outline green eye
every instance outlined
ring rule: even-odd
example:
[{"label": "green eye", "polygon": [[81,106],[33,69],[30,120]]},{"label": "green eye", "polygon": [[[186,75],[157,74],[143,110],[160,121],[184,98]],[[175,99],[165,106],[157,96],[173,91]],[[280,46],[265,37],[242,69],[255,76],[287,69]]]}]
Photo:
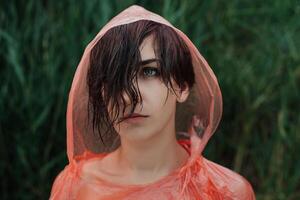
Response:
[{"label": "green eye", "polygon": [[151,67],[144,67],[142,70],[142,75],[146,77],[159,76],[160,74],[159,70],[157,69],[159,68]]}]

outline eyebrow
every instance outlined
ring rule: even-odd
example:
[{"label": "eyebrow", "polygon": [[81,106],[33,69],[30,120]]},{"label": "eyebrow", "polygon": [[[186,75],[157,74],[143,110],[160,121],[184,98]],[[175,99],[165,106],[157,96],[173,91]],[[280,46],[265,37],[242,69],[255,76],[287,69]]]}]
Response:
[{"label": "eyebrow", "polygon": [[150,58],[152,59],[143,60],[139,62],[139,65],[144,65],[154,62],[158,62],[159,64],[159,59],[155,58]]}]

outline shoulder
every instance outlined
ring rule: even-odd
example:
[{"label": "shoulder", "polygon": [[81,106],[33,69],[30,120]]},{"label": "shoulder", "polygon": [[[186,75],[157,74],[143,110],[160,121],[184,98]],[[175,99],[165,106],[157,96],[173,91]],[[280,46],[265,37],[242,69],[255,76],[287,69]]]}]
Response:
[{"label": "shoulder", "polygon": [[108,179],[106,178],[111,176],[109,175],[113,175],[115,171],[117,171],[115,166],[113,163],[114,158],[113,153],[109,154],[103,154],[99,156],[94,157],[91,159],[83,160],[80,169],[80,177],[85,180],[90,181],[101,181],[104,179]]},{"label": "shoulder", "polygon": [[227,168],[209,160],[203,157],[203,163],[206,167],[207,172],[216,186],[219,188],[226,188],[230,191],[232,199],[249,200],[253,200],[255,199],[255,195],[252,187],[250,183],[244,177],[237,173]]},{"label": "shoulder", "polygon": [[59,173],[55,178],[52,186],[50,196],[50,200],[66,199],[68,194],[69,193],[65,191],[69,191],[71,188],[72,181],[75,176],[75,171],[73,170],[73,166],[70,165],[72,164],[69,164],[65,166],[65,168],[61,171]]},{"label": "shoulder", "polygon": [[[57,175],[53,183],[50,195],[50,200],[76,199],[85,199],[91,194],[90,189],[86,183],[94,181],[95,177],[97,177],[95,174],[97,170],[98,165],[100,159],[82,159],[75,161],[66,165],[64,169]],[[101,155],[100,158],[105,157]],[[88,198],[91,199],[93,198]]]}]

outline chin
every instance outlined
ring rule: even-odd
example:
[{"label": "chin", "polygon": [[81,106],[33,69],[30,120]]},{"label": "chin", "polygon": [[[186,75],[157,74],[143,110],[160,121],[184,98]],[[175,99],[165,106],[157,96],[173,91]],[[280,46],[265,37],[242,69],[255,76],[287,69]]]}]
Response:
[{"label": "chin", "polygon": [[140,142],[144,142],[150,140],[151,138],[156,136],[157,131],[149,130],[145,130],[145,128],[138,130],[137,129],[133,130],[134,129],[123,131],[122,131],[119,133],[121,138],[129,141]]}]

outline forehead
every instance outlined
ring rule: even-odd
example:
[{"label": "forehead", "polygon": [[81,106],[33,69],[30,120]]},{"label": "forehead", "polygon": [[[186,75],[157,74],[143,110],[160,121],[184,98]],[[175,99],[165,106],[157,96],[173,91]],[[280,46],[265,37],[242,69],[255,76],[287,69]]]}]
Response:
[{"label": "forehead", "polygon": [[151,36],[148,36],[144,39],[139,48],[141,57],[141,60],[146,60],[155,58],[154,43],[153,44],[154,40],[153,35],[149,35]]}]

